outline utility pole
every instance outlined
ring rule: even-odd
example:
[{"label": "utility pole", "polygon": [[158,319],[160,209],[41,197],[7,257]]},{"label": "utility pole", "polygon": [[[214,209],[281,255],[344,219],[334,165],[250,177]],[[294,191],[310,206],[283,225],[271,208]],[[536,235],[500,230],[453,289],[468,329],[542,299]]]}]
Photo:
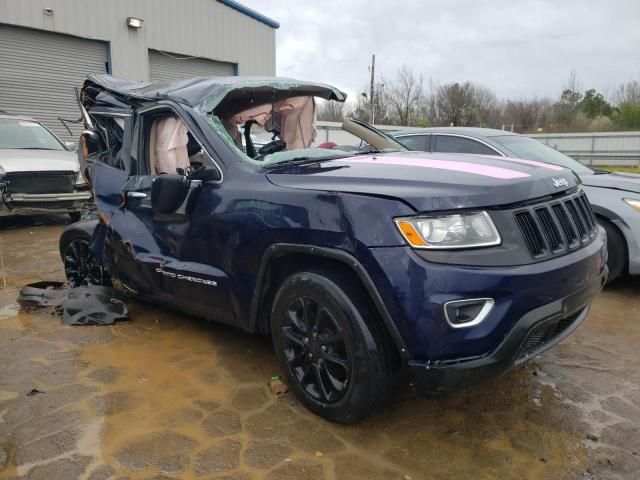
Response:
[{"label": "utility pole", "polygon": [[375,117],[375,109],[374,92],[375,58],[375,54],[373,54],[372,57],[370,72],[371,73],[370,86],[370,108],[371,112],[370,119],[370,123],[374,125]]}]

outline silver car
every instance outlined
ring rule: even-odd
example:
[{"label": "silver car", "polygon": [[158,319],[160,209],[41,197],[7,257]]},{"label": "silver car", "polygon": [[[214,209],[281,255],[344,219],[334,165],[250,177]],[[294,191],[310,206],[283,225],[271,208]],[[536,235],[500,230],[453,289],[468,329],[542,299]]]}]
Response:
[{"label": "silver car", "polygon": [[558,151],[526,136],[500,130],[468,127],[436,127],[392,132],[395,138],[412,150],[438,152],[469,153],[482,155],[503,156],[544,162],[570,168],[579,176],[600,223],[606,230],[608,237],[608,264],[610,272],[609,281],[625,273],[636,275],[640,274],[640,175],[627,173],[611,173],[590,168]]},{"label": "silver car", "polygon": [[0,216],[51,213],[69,213],[74,220],[78,220],[84,203],[91,198],[90,188],[81,175],[76,153],[72,151],[42,124],[31,118],[11,115],[0,115]]}]

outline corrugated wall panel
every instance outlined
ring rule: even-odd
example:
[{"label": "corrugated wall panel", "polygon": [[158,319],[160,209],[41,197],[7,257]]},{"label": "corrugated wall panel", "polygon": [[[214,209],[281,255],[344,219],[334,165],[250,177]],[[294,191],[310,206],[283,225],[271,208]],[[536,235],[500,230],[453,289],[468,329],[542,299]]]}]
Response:
[{"label": "corrugated wall panel", "polygon": [[53,33],[9,26],[0,24],[0,109],[12,114],[28,115],[42,122],[62,139],[76,141],[81,130],[80,126],[73,127],[74,134],[70,136],[57,117],[75,119],[79,117],[79,113],[72,89],[81,85],[89,72],[106,73],[107,51],[106,43]]},{"label": "corrugated wall panel", "polygon": [[[223,62],[238,64],[240,75],[275,75],[275,29],[214,0],[110,0],[101,2],[81,0],[0,0],[0,23],[12,24],[47,30],[110,42],[114,75],[137,80],[149,80],[147,53],[149,49],[153,49],[212,59]],[[128,15],[144,19],[143,29],[133,30],[126,27],[125,20]],[[50,16],[42,14],[45,7],[53,9],[54,14]]]},{"label": "corrugated wall panel", "polygon": [[227,76],[234,75],[235,67],[232,63],[218,62],[213,60],[201,58],[186,58],[172,54],[165,53],[154,50],[149,50],[149,62],[150,80],[155,81],[167,82],[197,76]]}]

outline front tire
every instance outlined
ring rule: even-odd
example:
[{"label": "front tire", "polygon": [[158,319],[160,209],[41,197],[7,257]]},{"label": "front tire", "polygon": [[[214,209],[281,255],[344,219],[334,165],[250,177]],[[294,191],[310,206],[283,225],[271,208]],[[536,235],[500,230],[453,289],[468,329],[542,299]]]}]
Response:
[{"label": "front tire", "polygon": [[90,247],[91,236],[87,233],[82,231],[78,231],[68,234],[60,248],[64,265],[65,275],[68,283],[71,288],[90,284],[93,285],[110,285],[108,277],[99,261],[95,257]]},{"label": "front tire", "polygon": [[317,270],[294,273],[283,282],[274,298],[271,319],[271,333],[276,354],[288,383],[299,400],[311,411],[328,420],[345,424],[355,423],[386,404],[391,399],[396,387],[398,362],[394,360],[395,350],[369,302],[350,276],[335,272]]}]

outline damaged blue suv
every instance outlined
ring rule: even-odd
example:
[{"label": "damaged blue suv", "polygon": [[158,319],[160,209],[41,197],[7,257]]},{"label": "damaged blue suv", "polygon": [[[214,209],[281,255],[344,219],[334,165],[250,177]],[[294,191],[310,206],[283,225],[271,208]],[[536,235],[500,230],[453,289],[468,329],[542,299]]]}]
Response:
[{"label": "damaged blue suv", "polygon": [[[79,149],[84,174],[92,186],[99,220],[76,223],[65,230],[59,244],[69,284],[110,283],[136,297],[257,333],[270,334],[283,374],[300,401],[319,416],[342,423],[353,423],[389,402],[400,379],[408,377],[422,392],[453,390],[501,373],[537,355],[577,329],[607,277],[605,239],[576,176],[562,167],[520,159],[409,152],[392,138],[363,122],[347,119],[340,134],[358,147],[316,144],[316,99],[344,102],[345,94],[327,85],[280,78],[219,77],[190,79],[168,85],[130,82],[105,75],[90,75],[78,95],[85,125]],[[251,129],[269,132],[272,141],[257,147]]]}]

